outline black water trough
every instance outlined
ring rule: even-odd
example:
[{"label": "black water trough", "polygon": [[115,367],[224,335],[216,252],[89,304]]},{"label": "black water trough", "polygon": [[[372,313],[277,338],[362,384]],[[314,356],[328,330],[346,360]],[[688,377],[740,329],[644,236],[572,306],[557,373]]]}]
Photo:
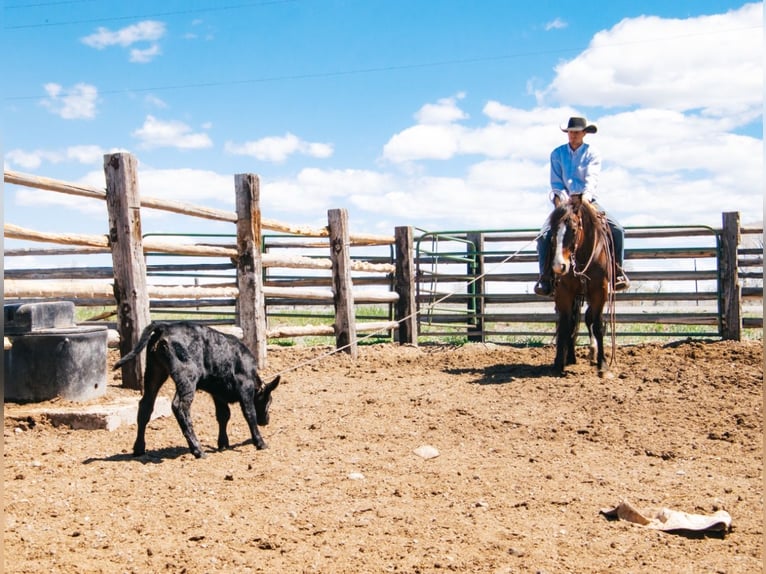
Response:
[{"label": "black water trough", "polygon": [[107,328],[100,326],[75,326],[74,321],[74,303],[66,301],[4,305],[4,335],[10,339],[12,347],[4,352],[4,400],[11,402],[39,402],[58,397],[73,401],[84,401],[99,397],[106,393],[107,369]]}]

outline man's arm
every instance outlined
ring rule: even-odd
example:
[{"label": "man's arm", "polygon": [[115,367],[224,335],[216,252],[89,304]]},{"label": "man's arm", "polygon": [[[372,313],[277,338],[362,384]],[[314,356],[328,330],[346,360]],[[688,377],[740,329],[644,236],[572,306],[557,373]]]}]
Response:
[{"label": "man's arm", "polygon": [[551,190],[549,197],[556,207],[560,202],[568,200],[568,195],[563,176],[563,166],[561,158],[557,148],[553,150],[550,156],[550,180]]},{"label": "man's arm", "polygon": [[594,201],[600,177],[601,169],[601,154],[595,149],[590,147],[587,152],[585,169],[584,186],[582,193],[584,199],[588,201]]}]

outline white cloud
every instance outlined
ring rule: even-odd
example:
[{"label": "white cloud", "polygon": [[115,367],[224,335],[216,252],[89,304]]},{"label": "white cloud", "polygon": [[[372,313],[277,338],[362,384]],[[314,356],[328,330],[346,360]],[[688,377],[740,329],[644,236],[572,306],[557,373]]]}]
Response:
[{"label": "white cloud", "polygon": [[463,127],[455,125],[418,125],[408,128],[392,136],[383,149],[383,159],[396,163],[401,163],[426,159],[447,160],[452,158],[459,152],[461,142],[466,131]]},{"label": "white cloud", "polygon": [[155,107],[160,109],[164,109],[168,107],[167,103],[159,97],[150,94],[145,97],[145,102],[150,106]]},{"label": "white cloud", "polygon": [[[85,199],[78,196],[59,193],[47,193],[36,189],[20,187],[16,190],[15,199],[16,205],[38,209],[43,207],[49,210],[54,210],[60,220],[67,211],[88,216],[101,223],[107,221],[107,210],[105,201]],[[78,221],[71,223],[73,229],[84,223],[78,217]],[[103,173],[100,187],[104,189]]]},{"label": "white cloud", "polygon": [[149,43],[148,47],[142,48],[134,48],[130,50],[130,62],[145,63],[150,61],[161,53],[158,41],[163,38],[166,32],[165,24],[158,21],[147,20],[113,31],[103,27],[99,27],[96,32],[80,39],[82,43],[99,50],[112,46],[130,47],[137,43]]},{"label": "white cloud", "polygon": [[[558,126],[572,115],[586,115],[600,126],[598,134],[588,136],[588,142],[600,148],[604,156],[600,200],[625,225],[690,223],[720,226],[721,211],[741,211],[743,223],[762,219],[763,141],[750,123],[762,114],[762,93],[749,84],[763,84],[763,63],[731,42],[712,41],[742,35],[745,44],[756,44],[761,55],[761,39],[753,42],[743,16],[760,17],[762,7],[751,5],[718,17],[713,26],[702,26],[707,17],[676,20],[643,17],[628,19],[594,37],[587,50],[556,68],[541,101],[554,103],[525,109],[487,98],[480,113],[469,116],[465,93],[413,105],[413,120],[391,136],[381,151],[390,170],[316,169],[305,169],[277,178],[263,177],[261,185],[262,208],[267,216],[299,224],[306,218],[326,224],[326,209],[348,207],[355,230],[381,229],[388,223],[431,228],[533,228],[540,225],[548,212],[548,157],[552,148],[567,141]],[[233,175],[199,170],[140,170],[141,194],[204,204],[218,202],[234,206]],[[225,146],[227,153],[280,163],[298,154],[322,159],[333,156],[333,144],[306,141],[290,133]],[[150,115],[134,135],[147,147],[207,147],[212,145],[206,133],[211,124],[193,129],[183,122],[162,121]],[[57,152],[11,150],[5,158],[16,165],[95,158],[97,149],[73,149]],[[103,170],[94,168],[92,185],[103,185]],[[741,20],[739,33],[727,34]],[[60,99],[63,90],[49,92]]]},{"label": "white cloud", "polygon": [[56,83],[49,83],[44,85],[44,89],[49,96],[40,102],[45,107],[52,113],[64,119],[93,119],[96,114],[96,104],[98,100],[98,91],[96,87],[85,83],[78,83],[68,90]]},{"label": "white cloud", "polygon": [[130,54],[129,61],[136,63],[147,63],[153,60],[161,51],[158,44],[153,44],[147,48],[141,49],[135,48],[130,50]]},{"label": "white cloud", "polygon": [[234,175],[222,175],[210,170],[190,169],[144,169],[139,166],[139,176],[142,195],[198,204],[222,203],[233,210],[235,197]]},{"label": "white cloud", "polygon": [[349,169],[325,170],[314,168],[301,169],[295,178],[288,178],[271,181],[265,181],[262,185],[262,206],[267,213],[275,214],[272,217],[295,221],[296,214],[321,218],[329,209],[358,205],[364,197],[374,197],[379,201],[385,191],[391,188],[391,180],[389,175],[374,171]]},{"label": "white cloud", "polygon": [[[196,19],[191,22],[192,29],[181,36],[186,40],[192,41],[200,39],[207,41],[213,40],[215,36],[213,28],[205,23],[205,21],[201,19]],[[204,26],[204,29],[200,29]]]},{"label": "white cloud", "polygon": [[457,100],[465,99],[465,94],[461,93],[453,97],[445,98],[439,100],[434,104],[425,104],[415,115],[419,124],[447,124],[468,118],[469,116],[457,106]]},{"label": "white cloud", "polygon": [[[453,122],[468,117],[455,107],[450,115],[444,114],[445,123],[418,124],[393,135],[383,148],[383,159],[396,164],[408,164],[415,161],[428,160],[449,160],[459,156],[475,155],[493,158],[531,158],[547,160],[550,148],[560,140],[560,132],[552,127],[561,123],[562,119],[574,112],[567,108],[539,108],[527,110],[506,106],[496,101],[490,101],[485,104],[483,111],[489,121],[483,125],[469,126]],[[452,123],[445,120],[449,117],[454,118]]]},{"label": "white cloud", "polygon": [[262,161],[279,163],[283,162],[292,155],[300,154],[322,159],[332,156],[334,150],[332,144],[315,142],[306,142],[288,131],[284,136],[272,136],[242,143],[226,142],[225,151],[231,154],[250,156]]},{"label": "white cloud", "polygon": [[585,51],[573,59],[557,66],[555,80],[539,96],[541,100],[588,106],[629,106],[636,105],[681,111],[702,110],[707,114],[722,116],[733,114],[752,119],[762,112],[763,88],[763,3],[744,4],[740,9],[721,14],[684,19],[666,19],[648,16],[623,20],[612,28],[596,34]]},{"label": "white cloud", "polygon": [[[470,119],[462,112],[460,98],[446,98],[420,107],[415,123],[392,135],[383,148],[383,158],[417,176],[401,182],[393,197],[413,207],[397,214],[416,213],[426,218],[429,203],[433,216],[449,214],[466,222],[479,220],[482,207],[488,223],[505,217],[533,224],[547,212],[548,157],[551,150],[566,141],[558,128],[571,115],[589,115],[600,127],[587,141],[602,150],[604,163],[599,196],[603,205],[630,225],[665,224],[694,221],[707,225],[720,225],[721,211],[741,211],[744,223],[762,219],[763,141],[752,122],[761,120],[763,108],[763,73],[761,28],[762,4],[749,4],[725,14],[678,20],[644,17],[624,20],[610,30],[596,35],[586,51],[559,66],[541,101],[568,102],[584,106],[539,106],[532,109],[513,107],[492,99],[484,104],[482,117]],[[428,174],[452,171],[462,164],[464,171],[453,178],[435,177]],[[366,210],[390,210],[390,203],[369,201]],[[622,108],[609,114],[612,105]]]},{"label": "white cloud", "polygon": [[391,137],[383,149],[383,158],[393,163],[404,164],[414,161],[428,159],[447,160],[462,152],[460,147],[470,139],[470,131],[457,122],[469,119],[469,115],[458,106],[458,101],[466,97],[462,92],[454,96],[440,99],[434,103],[426,103],[415,113],[416,125],[405,129]]},{"label": "white cloud", "polygon": [[47,152],[41,150],[29,151],[18,149],[14,149],[7,152],[5,155],[6,164],[10,164],[11,167],[19,167],[28,170],[33,170],[38,168],[42,165],[43,161],[50,160],[51,155]]},{"label": "white cloud", "polygon": [[[592,118],[599,126],[598,134],[589,136],[589,143],[602,150],[605,165],[599,194],[603,205],[615,214],[631,213],[626,224],[644,225],[651,220],[665,224],[664,218],[677,217],[682,204],[685,219],[715,226],[721,211],[735,209],[750,212],[760,205],[763,171],[762,139],[731,132],[739,127],[736,119],[711,117],[665,109],[646,108]],[[547,208],[548,156],[553,148],[566,142],[558,127],[567,117],[583,113],[574,108],[538,108],[526,110],[491,101],[484,105],[485,122],[475,126],[449,124],[412,126],[394,135],[384,147],[384,158],[396,164],[430,160],[454,160],[461,156],[479,156],[479,161],[468,165],[463,178],[435,178],[420,173],[416,189],[406,182],[397,192],[398,201],[406,201],[412,207],[396,215],[418,214],[427,219],[449,211],[466,221],[479,222],[483,208],[487,222],[499,220],[498,212],[513,221],[534,221],[532,213],[544,214]],[[371,210],[391,210],[391,204],[367,200],[365,208]],[[538,198],[537,203],[518,203],[519,193]],[[744,222],[758,220],[754,213],[743,217]],[[649,198],[657,194],[657,201],[637,200],[645,195]],[[444,192],[437,198],[437,191],[428,191],[438,185]],[[494,207],[491,214],[486,213],[490,198]],[[426,206],[434,201],[430,215]],[[467,202],[463,195],[475,198]]]},{"label": "white cloud", "polygon": [[562,19],[557,17],[553,20],[545,24],[545,30],[548,31],[556,29],[562,29],[568,26],[567,22],[563,21]]},{"label": "white cloud", "polygon": [[77,146],[71,146],[67,148],[66,153],[67,158],[83,164],[91,164],[98,163],[103,161],[103,157],[106,151],[99,146],[93,145],[79,145]]},{"label": "white cloud", "polygon": [[124,47],[128,47],[135,43],[144,41],[153,42],[162,38],[165,34],[165,26],[162,22],[147,20],[126,27],[119,30],[113,31],[103,27],[99,27],[95,33],[80,39],[83,43],[89,46],[100,50],[110,46],[117,45]]},{"label": "white cloud", "polygon": [[74,145],[62,150],[47,150],[39,149],[32,151],[17,149],[11,150],[5,154],[6,163],[14,168],[21,168],[25,170],[35,170],[41,167],[44,162],[51,164],[62,164],[68,162],[72,162],[85,165],[102,164],[105,153],[115,153],[122,150],[118,148],[107,150],[96,145]]},{"label": "white cloud", "polygon": [[148,149],[162,147],[170,147],[182,149],[196,149],[209,148],[214,144],[206,133],[193,133],[191,128],[185,123],[178,121],[162,121],[149,114],[141,127],[131,133],[141,141],[141,147]]}]

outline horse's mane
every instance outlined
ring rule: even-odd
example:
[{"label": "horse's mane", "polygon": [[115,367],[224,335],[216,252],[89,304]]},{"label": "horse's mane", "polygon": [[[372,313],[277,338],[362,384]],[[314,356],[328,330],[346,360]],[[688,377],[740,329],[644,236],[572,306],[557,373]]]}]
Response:
[{"label": "horse's mane", "polygon": [[572,213],[571,205],[567,202],[563,202],[553,209],[548,218],[548,224],[551,228],[555,228],[561,220],[565,218],[568,214]]},{"label": "horse's mane", "polygon": [[[599,214],[595,208],[588,202],[582,202],[576,214],[580,217],[583,228],[596,230],[600,228],[601,224],[599,218]],[[575,210],[570,202],[567,201],[554,208],[549,216],[548,221],[551,228],[556,227],[560,221],[570,214],[575,214]]]}]

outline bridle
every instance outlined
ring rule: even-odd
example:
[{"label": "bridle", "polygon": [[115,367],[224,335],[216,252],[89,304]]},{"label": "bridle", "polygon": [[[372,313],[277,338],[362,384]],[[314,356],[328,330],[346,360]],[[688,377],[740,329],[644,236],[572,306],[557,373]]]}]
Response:
[{"label": "bridle", "polygon": [[569,257],[570,268],[574,276],[584,280],[588,280],[587,272],[591,266],[597,254],[600,254],[601,246],[599,243],[597,230],[594,230],[593,239],[593,243],[590,255],[582,270],[578,270],[577,254],[583,243],[585,236],[582,219],[578,209],[583,209],[582,205],[577,208],[570,206],[565,216],[559,221],[559,225],[564,224],[571,230],[574,238],[572,249],[570,250]]},{"label": "bridle", "polygon": [[579,210],[586,208],[581,205],[576,213],[573,209],[571,217],[574,221],[574,228],[575,240],[573,249],[570,255],[570,258],[572,271],[575,276],[585,280],[589,279],[587,272],[596,257],[601,251],[602,245],[599,241],[599,236],[598,229],[593,229],[593,243],[589,258],[581,271],[577,269],[577,265],[576,254],[581,246],[585,236],[582,220]]}]

